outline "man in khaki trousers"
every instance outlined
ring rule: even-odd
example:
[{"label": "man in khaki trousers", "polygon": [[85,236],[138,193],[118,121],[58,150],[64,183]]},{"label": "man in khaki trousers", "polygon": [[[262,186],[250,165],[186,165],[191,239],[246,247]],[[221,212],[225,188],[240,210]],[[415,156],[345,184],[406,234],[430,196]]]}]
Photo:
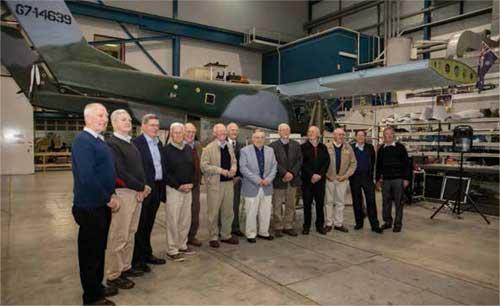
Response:
[{"label": "man in khaki trousers", "polygon": [[330,232],[333,228],[341,232],[348,232],[348,230],[343,224],[343,214],[345,203],[344,203],[349,181],[349,177],[353,175],[356,169],[357,161],[351,146],[345,143],[345,133],[343,129],[337,127],[333,134],[333,142],[327,146],[331,161],[326,175],[327,179],[326,185],[325,222],[325,229]]},{"label": "man in khaki trousers", "polygon": [[135,285],[128,277],[142,276],[143,272],[135,270],[131,265],[134,248],[134,237],[138,226],[141,209],[141,202],[150,192],[151,188],[145,184],[146,180],[140,153],[136,147],[131,141],[129,134],[132,126],[130,115],[124,110],[115,110],[111,115],[111,119],[114,132],[113,135],[107,142],[111,150],[115,163],[115,170],[117,175],[115,191],[120,205],[120,209],[112,215],[111,223],[108,238],[106,262],[106,271],[107,285],[122,289],[130,289]]},{"label": "man in khaki trousers", "polygon": [[[233,193],[234,191],[233,178],[236,174],[237,168],[237,163],[235,154],[232,146],[227,143],[226,138],[226,127],[222,124],[216,124],[213,128],[213,132],[215,139],[203,150],[200,165],[201,170],[205,177],[205,182],[207,186],[207,195],[209,231],[210,246],[214,248],[220,247],[219,241],[219,234],[221,237],[221,242],[232,244],[239,244],[238,239],[231,234],[233,218]],[[218,219],[220,213],[221,228],[219,233]]]}]

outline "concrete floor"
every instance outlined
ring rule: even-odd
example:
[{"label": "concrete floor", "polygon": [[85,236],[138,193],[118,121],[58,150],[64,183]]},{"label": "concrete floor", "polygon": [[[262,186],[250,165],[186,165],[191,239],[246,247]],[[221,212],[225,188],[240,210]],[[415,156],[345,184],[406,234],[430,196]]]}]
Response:
[{"label": "concrete floor", "polygon": [[[154,267],[153,272],[136,280],[136,287],[112,299],[119,304],[291,304],[295,305],[334,304],[499,304],[499,219],[491,216],[492,225],[486,225],[477,214],[465,213],[463,220],[457,220],[447,213],[442,213],[434,220],[429,219],[433,204],[421,204],[406,208],[404,230],[398,234],[387,232],[380,236],[366,229],[356,232],[352,230],[353,219],[351,206],[345,209],[346,223],[351,230],[348,234],[335,232],[324,236],[315,235],[281,238],[271,242],[259,240],[254,246],[242,240],[239,246],[223,245],[218,251],[204,245],[196,255],[190,257],[183,263],[168,262],[166,266]],[[79,282],[76,252],[76,226],[71,215],[72,181],[71,172],[51,172],[25,176],[2,177],[1,226],[1,304],[79,304],[81,291]],[[165,251],[164,207],[162,204],[154,231],[154,249],[162,256]],[[200,238],[207,240],[206,218],[202,217]],[[202,216],[206,214],[204,194],[202,196]]]}]

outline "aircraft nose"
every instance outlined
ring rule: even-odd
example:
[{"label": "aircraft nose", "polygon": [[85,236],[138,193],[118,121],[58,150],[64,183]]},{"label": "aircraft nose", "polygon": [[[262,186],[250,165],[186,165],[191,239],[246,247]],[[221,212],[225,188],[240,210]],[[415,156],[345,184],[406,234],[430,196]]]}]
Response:
[{"label": "aircraft nose", "polygon": [[263,91],[259,91],[255,94],[251,95],[245,94],[241,94],[232,99],[220,117],[225,121],[235,121],[243,124],[274,129],[281,123],[290,123],[289,113],[283,103],[277,95],[271,92]]}]

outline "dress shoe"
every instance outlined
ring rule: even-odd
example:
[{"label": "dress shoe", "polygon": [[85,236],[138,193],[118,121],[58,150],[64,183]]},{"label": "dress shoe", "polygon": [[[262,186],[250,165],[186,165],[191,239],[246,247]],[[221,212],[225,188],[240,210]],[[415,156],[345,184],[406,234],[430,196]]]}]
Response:
[{"label": "dress shoe", "polygon": [[394,227],[393,230],[393,232],[398,233],[396,232],[401,232],[402,228],[400,227]]},{"label": "dress shoe", "polygon": [[118,294],[119,292],[118,288],[112,287],[104,287],[103,285],[102,294],[104,298],[114,296]]},{"label": "dress shoe", "polygon": [[392,225],[385,223],[381,226],[381,228],[382,230],[389,229],[393,226]]},{"label": "dress shoe", "polygon": [[325,232],[331,232],[332,230],[332,226],[326,226],[323,228],[327,231]]},{"label": "dress shoe", "polygon": [[190,245],[197,247],[201,247],[202,246],[202,242],[195,238],[192,239],[187,242],[188,245]]},{"label": "dress shoe", "polygon": [[192,255],[196,254],[196,251],[195,251],[188,246],[186,249],[179,249],[179,253],[180,252],[185,255]]},{"label": "dress shoe", "polygon": [[150,257],[146,259],[146,263],[156,265],[161,265],[166,264],[166,260],[161,258],[159,258],[153,255],[150,256]]},{"label": "dress shoe", "polygon": [[285,229],[284,228],[283,233],[288,235],[294,237],[298,236],[298,234],[296,230],[292,228],[290,229]]},{"label": "dress shoe", "polygon": [[247,241],[250,243],[256,243],[256,239],[254,238],[247,238]]},{"label": "dress shoe", "polygon": [[106,283],[109,287],[110,286],[117,288],[127,290],[127,289],[131,289],[133,288],[135,284],[130,280],[125,277],[121,276],[117,278],[112,280],[107,280]]},{"label": "dress shoe", "polygon": [[283,231],[281,230],[275,230],[274,232],[274,236],[277,238],[279,238],[283,237]]},{"label": "dress shoe", "polygon": [[230,238],[226,239],[222,239],[221,242],[224,243],[235,245],[239,244],[239,240],[235,237],[231,236]]},{"label": "dress shoe", "polygon": [[310,231],[309,229],[303,229],[302,234],[305,235],[309,235]]},{"label": "dress shoe", "polygon": [[218,248],[220,247],[220,243],[216,240],[211,240],[209,243],[210,247],[214,248]]},{"label": "dress shoe", "polygon": [[274,237],[272,235],[266,236],[258,235],[257,237],[261,239],[267,240],[271,241],[269,240],[274,240]]},{"label": "dress shoe", "polygon": [[146,264],[145,263],[143,264],[138,264],[134,266],[134,268],[135,270],[140,271],[146,273],[147,273],[151,272],[151,268]]},{"label": "dress shoe", "polygon": [[347,233],[348,231],[348,229],[342,225],[343,226],[335,226],[334,229],[341,232]]},{"label": "dress shoe", "polygon": [[326,235],[328,231],[327,230],[326,228],[319,228],[321,229],[317,229],[317,232],[322,235]]},{"label": "dress shoe", "polygon": [[121,273],[121,276],[128,277],[139,277],[144,275],[144,272],[139,270],[135,269],[133,267]]},{"label": "dress shoe", "polygon": [[185,261],[185,260],[184,256],[180,253],[178,253],[173,255],[167,254],[167,258],[175,262],[181,262]]},{"label": "dress shoe", "polygon": [[372,232],[379,233],[377,234],[382,234],[383,232],[383,230],[379,227],[375,227],[377,228],[372,228]]},{"label": "dress shoe", "polygon": [[356,224],[354,228],[354,230],[359,230],[363,228],[363,225],[361,224]]},{"label": "dress shoe", "polygon": [[232,234],[237,236],[239,237],[243,237],[244,235],[244,233],[239,230],[235,230],[237,231],[233,231]]},{"label": "dress shoe", "polygon": [[100,299],[94,302],[85,304],[86,305],[117,305],[114,302],[105,298],[101,298],[103,299]]}]

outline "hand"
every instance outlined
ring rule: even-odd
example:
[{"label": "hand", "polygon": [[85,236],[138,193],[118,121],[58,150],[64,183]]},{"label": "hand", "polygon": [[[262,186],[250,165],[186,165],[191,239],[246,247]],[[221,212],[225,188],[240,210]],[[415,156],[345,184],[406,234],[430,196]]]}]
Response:
[{"label": "hand", "polygon": [[142,202],[144,200],[145,196],[144,197],[145,192],[144,191],[142,192],[137,192],[136,195],[136,199],[138,202]]},{"label": "hand", "polygon": [[229,172],[229,176],[232,177],[234,177],[235,176],[237,171],[235,169],[231,169]]},{"label": "hand", "polygon": [[292,173],[291,172],[287,172],[284,176],[283,178],[283,182],[291,182],[289,181],[293,180],[294,177]]},{"label": "hand", "polygon": [[410,182],[407,180],[403,180],[403,185],[405,189],[408,187]]},{"label": "hand", "polygon": [[108,204],[107,202],[107,206],[111,208],[112,213],[115,213],[119,211],[120,205],[118,199],[115,195],[112,195],[111,199],[110,200]]},{"label": "hand", "polygon": [[145,185],[145,188],[143,192],[144,192],[144,198],[145,198],[151,193],[152,189],[149,185]]},{"label": "hand", "polygon": [[380,180],[376,182],[376,188],[379,192],[382,188],[382,185],[383,181],[381,178]]},{"label": "hand", "polygon": [[348,178],[345,176],[338,176],[336,177],[337,181],[342,182],[346,180]]},{"label": "hand", "polygon": [[322,177],[321,176],[317,174],[313,174],[313,176],[311,178],[311,183],[315,184],[316,182],[320,181]]},{"label": "hand", "polygon": [[229,177],[229,171],[224,169],[221,171],[221,175],[226,176],[224,177]]}]

